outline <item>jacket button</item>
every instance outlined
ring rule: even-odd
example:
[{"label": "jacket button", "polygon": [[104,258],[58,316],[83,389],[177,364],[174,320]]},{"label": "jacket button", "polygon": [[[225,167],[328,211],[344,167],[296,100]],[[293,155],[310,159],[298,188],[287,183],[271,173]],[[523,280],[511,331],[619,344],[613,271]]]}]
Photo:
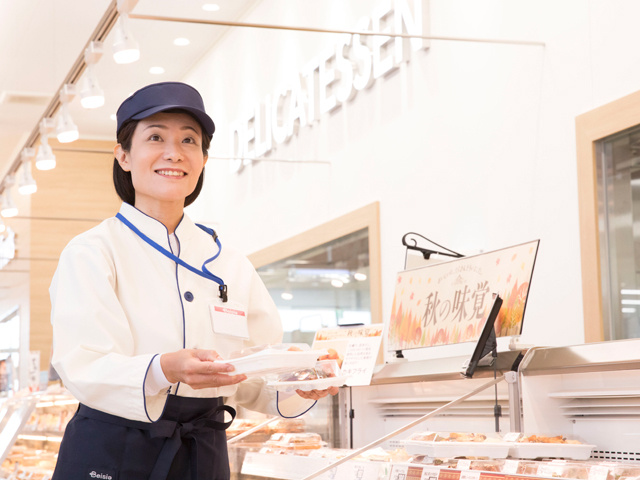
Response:
[{"label": "jacket button", "polygon": [[188,291],[184,293],[184,297],[188,302],[192,302],[194,298],[193,294],[189,291]]}]

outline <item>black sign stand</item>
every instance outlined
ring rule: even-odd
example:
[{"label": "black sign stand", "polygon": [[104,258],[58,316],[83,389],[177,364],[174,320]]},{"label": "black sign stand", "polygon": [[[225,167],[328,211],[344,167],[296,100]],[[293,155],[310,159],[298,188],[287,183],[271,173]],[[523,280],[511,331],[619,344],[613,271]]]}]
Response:
[{"label": "black sign stand", "polygon": [[[494,325],[501,307],[503,301],[499,295],[493,294],[494,302],[470,360],[466,370],[462,372],[462,375],[471,379],[478,365],[481,360],[491,354],[494,371],[494,378],[497,378],[497,343]],[[498,400],[497,383],[495,389],[495,404],[494,408],[495,426],[495,431],[499,433],[499,419],[502,413]]]}]

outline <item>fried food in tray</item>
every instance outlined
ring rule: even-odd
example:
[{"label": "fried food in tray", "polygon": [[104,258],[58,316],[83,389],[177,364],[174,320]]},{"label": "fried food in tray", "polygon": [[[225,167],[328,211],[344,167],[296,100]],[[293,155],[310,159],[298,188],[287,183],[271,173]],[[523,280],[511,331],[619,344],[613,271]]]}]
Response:
[{"label": "fried food in tray", "polygon": [[568,439],[562,435],[553,436],[533,435],[528,436],[524,436],[518,439],[518,443],[542,443],[565,444],[581,444],[583,443],[577,440],[572,440]]},{"label": "fried food in tray", "polygon": [[332,387],[338,387],[343,385],[346,379],[342,374],[340,368],[335,360],[323,360],[317,362],[313,368],[307,368],[288,373],[281,374],[274,380],[268,382],[267,385],[274,387],[276,390],[284,392],[292,392],[298,389],[307,391],[316,389],[323,390]]},{"label": "fried food in tray", "polygon": [[511,458],[527,459],[546,458],[554,458],[580,460],[587,460],[595,446],[586,444],[577,439],[572,439],[562,435],[521,434],[514,441],[510,442],[511,446],[509,452]]},{"label": "fried food in tray", "polygon": [[319,449],[328,445],[322,439],[320,435],[316,433],[274,433],[265,444],[265,447],[260,451],[264,453],[287,454],[307,455],[310,451]]},{"label": "fried food in tray", "polygon": [[509,451],[509,443],[505,442],[496,434],[492,436],[483,433],[463,432],[422,432],[411,435],[404,443],[405,448],[410,455],[427,455],[433,457],[453,457],[476,458],[506,458]]},{"label": "fried food in tray", "polygon": [[466,442],[483,442],[487,441],[488,437],[484,434],[474,433],[464,433],[452,432],[448,434],[438,434],[435,441],[443,441]]},{"label": "fried food in tray", "polygon": [[[305,431],[306,425],[304,420],[296,418],[289,419],[285,418],[281,418],[259,429],[246,438],[251,440],[266,441],[273,433],[299,433]],[[232,438],[260,424],[264,420],[250,419],[235,419],[230,427],[226,430],[227,438]],[[257,440],[256,437],[266,437]]]},{"label": "fried food in tray", "polygon": [[421,433],[416,433],[410,437],[411,440],[425,442],[498,442],[503,441],[497,437],[491,438],[482,433],[460,432],[423,432]]}]

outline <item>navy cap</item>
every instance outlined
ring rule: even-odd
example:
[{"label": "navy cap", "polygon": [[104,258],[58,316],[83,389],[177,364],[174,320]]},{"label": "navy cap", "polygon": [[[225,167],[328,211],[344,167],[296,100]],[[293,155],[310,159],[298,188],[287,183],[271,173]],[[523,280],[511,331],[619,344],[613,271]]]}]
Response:
[{"label": "navy cap", "polygon": [[189,85],[179,82],[162,82],[143,87],[134,93],[121,104],[117,112],[117,134],[127,120],[141,120],[156,113],[172,109],[181,109],[193,115],[199,122],[210,138],[215,130],[214,121],[206,114],[202,97],[196,89]]}]

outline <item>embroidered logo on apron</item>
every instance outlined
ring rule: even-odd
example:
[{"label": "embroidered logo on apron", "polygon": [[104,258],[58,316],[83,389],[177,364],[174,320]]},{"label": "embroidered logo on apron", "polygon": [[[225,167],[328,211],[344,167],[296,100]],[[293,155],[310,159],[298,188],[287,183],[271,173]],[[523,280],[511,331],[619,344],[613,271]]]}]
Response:
[{"label": "embroidered logo on apron", "polygon": [[113,472],[107,472],[103,470],[95,470],[91,469],[88,473],[89,478],[93,479],[104,480],[115,480],[115,473]]}]

